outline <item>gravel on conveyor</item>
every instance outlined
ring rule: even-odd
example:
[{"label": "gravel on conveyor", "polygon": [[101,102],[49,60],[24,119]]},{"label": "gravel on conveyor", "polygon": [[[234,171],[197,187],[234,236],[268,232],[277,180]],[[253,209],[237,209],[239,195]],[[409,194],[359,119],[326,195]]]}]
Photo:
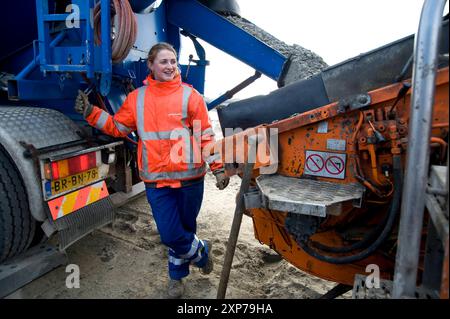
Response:
[{"label": "gravel on conveyor", "polygon": [[287,85],[298,80],[307,79],[320,72],[328,66],[319,55],[297,44],[289,45],[282,41],[245,19],[237,16],[225,16],[229,21],[238,26],[258,39],[279,52],[284,56],[291,59],[291,64],[287,72],[284,80],[284,84]]}]

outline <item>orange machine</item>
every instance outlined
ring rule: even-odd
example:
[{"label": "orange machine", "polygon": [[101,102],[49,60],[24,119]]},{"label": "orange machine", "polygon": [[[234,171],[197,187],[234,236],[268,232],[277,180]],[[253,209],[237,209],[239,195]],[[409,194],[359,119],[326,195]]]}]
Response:
[{"label": "orange machine", "polygon": [[[337,283],[348,290],[356,283],[356,277],[367,274],[376,266],[382,279],[393,285],[392,297],[415,297],[415,288],[424,287],[426,296],[448,298],[448,184],[438,189],[431,176],[434,170],[448,169],[449,95],[449,79],[448,54],[437,54],[437,32],[420,26],[415,49],[413,77],[408,80],[393,81],[362,93],[340,96],[331,103],[304,111],[285,119],[262,123],[235,134],[229,134],[215,146],[221,153],[228,175],[238,174],[243,177],[227,252],[218,296],[223,298],[240,222],[239,211],[252,217],[256,239],[272,248],[286,260],[305,272]],[[283,104],[283,99],[273,101],[269,95],[270,106],[265,109],[269,112]],[[255,99],[241,104],[253,107],[264,99]],[[446,59],[446,66],[436,67],[438,56]],[[422,19],[432,10],[426,2]],[[439,17],[434,10],[432,20],[439,27]],[[256,158],[251,156],[250,145],[256,145]],[[226,116],[237,113],[232,109],[221,112]],[[378,80],[384,76],[381,71],[371,77]],[[334,86],[345,85],[346,81],[335,81]],[[260,170],[270,164],[273,171]],[[249,116],[241,124],[253,120]],[[265,155],[271,153],[271,162]],[[283,91],[290,93],[292,89],[287,88]],[[382,55],[379,61],[384,62]]]},{"label": "orange machine", "polygon": [[[394,157],[398,157],[401,172],[405,166],[406,151],[408,147],[408,132],[410,89],[401,98],[397,98],[405,84],[398,83],[369,92],[367,96],[358,94],[347,106],[336,102],[269,125],[257,127],[226,138],[220,142],[225,158],[231,156],[226,154],[225,145],[235,145],[234,151],[248,148],[238,145],[239,135],[248,137],[261,131],[276,128],[278,132],[278,167],[275,175],[259,175],[259,169],[264,163],[256,162],[251,184],[259,187],[271,207],[277,207],[276,198],[271,202],[270,193],[272,189],[279,191],[277,195],[288,197],[293,201],[300,197],[309,197],[312,201],[297,204],[306,210],[310,207],[311,213],[301,215],[288,212],[288,205],[283,212],[281,203],[279,209],[261,208],[247,208],[247,214],[252,217],[256,239],[272,248],[295,266],[316,276],[347,285],[353,285],[355,274],[366,274],[366,267],[370,264],[378,264],[383,278],[392,280],[394,271],[399,203],[393,213],[392,222],[388,225],[390,212],[396,189],[394,174]],[[438,71],[436,94],[433,115],[432,136],[430,140],[432,164],[445,166],[448,134],[449,76],[448,67]],[[360,110],[346,111],[349,105],[362,102],[367,105]],[[384,240],[375,247],[370,248],[388,226]],[[341,192],[342,196],[333,200],[327,199],[327,195]],[[371,252],[364,258],[355,258],[367,249]],[[241,171],[227,168],[229,175]],[[398,185],[397,195],[402,190]],[[311,194],[298,193],[303,190]]]},{"label": "orange machine", "polygon": [[[364,239],[367,234],[377,231],[373,236],[378,236],[381,232],[377,225],[384,225],[394,193],[393,156],[400,156],[403,168],[408,144],[409,93],[394,106],[395,99],[402,85],[396,84],[370,92],[371,104],[367,109],[340,114],[338,103],[334,103],[270,125],[269,128],[278,128],[279,136],[279,165],[277,174],[284,177],[314,176],[314,181],[322,181],[342,185],[354,185],[359,183],[365,187],[365,196],[344,202],[325,218],[308,216],[296,233],[294,221],[299,218],[289,213],[265,209],[250,209],[249,214],[253,219],[256,239],[268,245],[297,267],[307,272],[326,279],[349,285],[353,284],[355,273],[365,274],[367,264],[377,264],[382,272],[382,277],[392,280],[395,257],[396,235],[397,229],[393,226],[388,238],[369,257],[353,262],[339,262],[342,256],[353,256],[355,252],[332,253],[334,250],[326,247],[347,247]],[[444,164],[447,144],[444,140],[448,133],[448,105],[449,75],[447,68],[438,72],[436,99],[433,118],[433,128],[431,142],[434,164]],[[319,254],[336,258],[338,262],[330,263],[316,258],[305,252],[298,243],[309,229],[311,233],[309,238],[302,243]],[[326,142],[330,140],[346,141],[342,151],[331,151]],[[324,133],[317,133],[323,122],[328,122],[328,131]],[[339,176],[340,171],[345,172],[340,179],[325,177],[326,174]],[[353,203],[361,198],[362,203]]]},{"label": "orange machine", "polygon": [[[248,208],[251,204],[246,203],[246,214],[253,218],[255,238],[267,245],[297,267],[316,276],[349,286],[353,285],[356,274],[366,274],[366,267],[371,264],[378,265],[382,279],[393,280],[397,242],[400,199],[408,139],[409,108],[411,93],[407,82],[387,86],[353,98],[346,103],[336,102],[268,125],[264,125],[230,136],[219,142],[222,158],[236,158],[239,149],[247,151],[242,157],[248,159],[248,137],[263,132],[257,153],[268,150],[269,130],[278,129],[278,165],[276,174],[262,175],[259,169],[266,164],[256,158],[251,184],[258,189],[264,207]],[[446,165],[449,109],[449,67],[438,70],[430,143],[432,165]],[[242,166],[231,168],[227,165],[228,174],[242,173]],[[230,156],[226,144],[235,146]],[[298,197],[311,199],[295,203]],[[285,203],[290,200],[294,202],[291,206]],[[418,269],[424,269],[422,260]],[[444,259],[448,260],[448,249]],[[352,111],[351,107],[359,108]]]}]

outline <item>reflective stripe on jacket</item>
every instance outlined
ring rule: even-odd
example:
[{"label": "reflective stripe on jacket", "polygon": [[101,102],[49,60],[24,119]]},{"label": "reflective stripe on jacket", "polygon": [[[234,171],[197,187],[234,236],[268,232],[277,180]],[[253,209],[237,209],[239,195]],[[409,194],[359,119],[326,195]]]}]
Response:
[{"label": "reflective stripe on jacket", "polygon": [[136,130],[140,138],[138,144],[138,166],[141,179],[146,182],[157,182],[157,187],[167,186],[181,187],[180,181],[202,177],[206,172],[205,161],[213,171],[222,167],[222,164],[214,162],[215,156],[202,156],[202,150],[214,141],[214,134],[208,116],[206,105],[201,95],[190,86],[181,82],[180,75],[170,82],[160,82],[148,77],[146,85],[130,93],[117,113],[113,116],[95,106],[93,112],[87,117],[87,121],[93,126],[110,135],[118,137],[123,137]]}]

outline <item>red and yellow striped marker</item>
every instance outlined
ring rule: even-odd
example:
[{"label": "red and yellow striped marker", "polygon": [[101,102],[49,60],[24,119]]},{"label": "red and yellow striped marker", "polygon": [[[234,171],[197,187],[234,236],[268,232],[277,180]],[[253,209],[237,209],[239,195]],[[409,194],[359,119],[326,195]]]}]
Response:
[{"label": "red and yellow striped marker", "polygon": [[109,195],[106,185],[105,181],[101,181],[94,184],[85,187],[81,189],[65,195],[54,199],[48,202],[48,204],[53,220],[60,218],[88,205],[106,197]]}]

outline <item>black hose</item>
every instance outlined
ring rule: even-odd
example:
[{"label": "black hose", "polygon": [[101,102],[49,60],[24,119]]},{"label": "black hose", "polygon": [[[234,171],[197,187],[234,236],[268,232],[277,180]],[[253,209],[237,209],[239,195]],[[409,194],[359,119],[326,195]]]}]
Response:
[{"label": "black hose", "polygon": [[364,238],[357,242],[347,246],[337,247],[328,246],[323,244],[319,242],[313,241],[311,239],[310,243],[316,248],[320,250],[325,252],[338,253],[346,253],[350,252],[354,250],[366,248],[377,237],[385,226],[389,218],[389,213],[387,213],[382,222],[381,222],[369,233],[364,236]]},{"label": "black hose", "polygon": [[414,54],[411,54],[411,55],[403,67],[402,70],[399,75],[395,78],[395,82],[399,83],[399,82],[403,81],[403,80],[406,76],[408,71],[412,65],[413,63]]},{"label": "black hose", "polygon": [[389,210],[388,219],[382,232],[378,238],[365,250],[361,251],[361,252],[350,256],[338,257],[322,255],[310,247],[307,242],[299,241],[298,243],[305,252],[315,258],[322,261],[334,264],[343,264],[352,263],[366,258],[369,256],[387,239],[391,232],[399,210],[402,188],[402,175],[401,160],[399,155],[394,155],[393,158],[394,193]]}]

